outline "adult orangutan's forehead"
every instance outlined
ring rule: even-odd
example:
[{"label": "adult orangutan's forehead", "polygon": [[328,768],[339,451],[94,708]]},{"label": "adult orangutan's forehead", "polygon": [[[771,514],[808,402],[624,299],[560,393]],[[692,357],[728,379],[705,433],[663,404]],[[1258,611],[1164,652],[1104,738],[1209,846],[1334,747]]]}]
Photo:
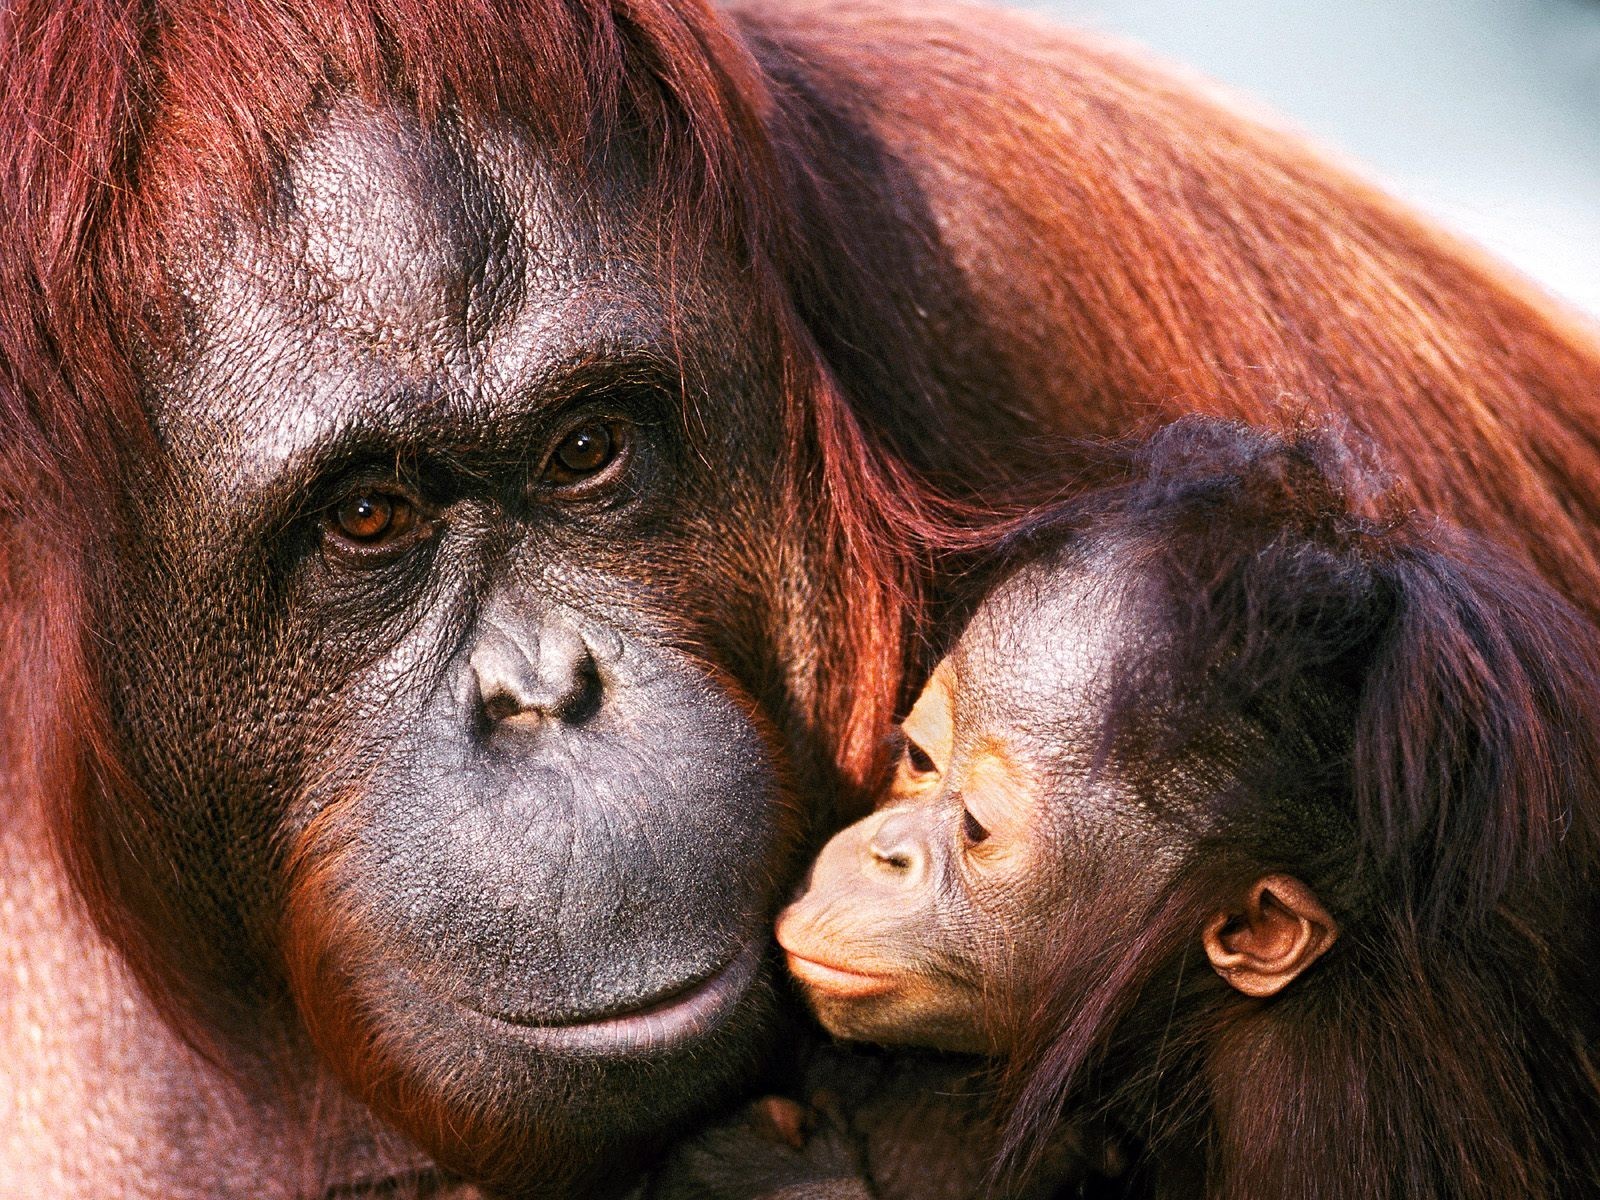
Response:
[{"label": "adult orangutan's forehead", "polygon": [[553,390],[563,370],[668,357],[665,269],[653,244],[631,232],[648,224],[634,211],[643,193],[630,186],[623,162],[581,181],[554,167],[510,129],[469,140],[452,128],[424,131],[405,115],[346,106],[332,111],[293,155],[279,181],[272,211],[257,219],[237,219],[222,235],[198,238],[192,258],[176,268],[188,320],[175,359],[155,369],[155,419],[169,443],[216,446],[237,472],[268,472],[329,431],[363,421],[404,419],[407,410],[468,410],[487,421],[501,408]]},{"label": "adult orangutan's forehead", "polygon": [[281,264],[280,273],[326,321],[353,334],[382,337],[395,350],[484,336],[509,315],[506,308],[529,271],[572,257],[587,225],[580,214],[556,211],[538,199],[556,194],[531,156],[501,150],[497,171],[449,128],[425,134],[399,114],[345,109],[337,110],[297,154],[286,171],[271,229],[280,236],[263,247]]}]

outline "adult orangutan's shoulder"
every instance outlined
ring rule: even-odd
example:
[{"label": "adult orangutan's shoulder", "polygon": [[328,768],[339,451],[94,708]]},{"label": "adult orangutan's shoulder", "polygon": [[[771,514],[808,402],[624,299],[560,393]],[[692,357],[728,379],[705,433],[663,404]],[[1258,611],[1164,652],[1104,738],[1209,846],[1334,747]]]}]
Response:
[{"label": "adult orangutan's shoulder", "polygon": [[1600,438],[1600,341],[1595,326],[1293,134],[1210,85],[1130,49],[1023,14],[949,3],[740,0],[731,10],[773,80],[776,120],[808,179],[823,179],[849,219],[809,223],[832,241],[833,291],[848,291],[853,270],[865,300],[839,306],[848,318],[888,297],[953,409],[1000,416],[971,430],[976,445],[1007,441],[1019,422],[1089,436],[1125,433],[1133,421],[1199,410],[1261,422],[1301,408],[1340,410],[1410,470],[1423,503],[1526,548],[1542,569],[1580,599],[1600,567],[1586,531],[1600,515],[1592,447]]}]

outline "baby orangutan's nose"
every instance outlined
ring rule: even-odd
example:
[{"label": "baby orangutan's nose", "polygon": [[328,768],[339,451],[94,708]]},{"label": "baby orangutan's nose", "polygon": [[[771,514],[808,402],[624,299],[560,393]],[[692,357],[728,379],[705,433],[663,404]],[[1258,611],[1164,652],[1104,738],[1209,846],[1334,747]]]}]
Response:
[{"label": "baby orangutan's nose", "polygon": [[866,849],[870,872],[882,878],[892,878],[897,884],[914,885],[922,879],[926,870],[927,852],[920,825],[911,811],[902,809],[889,809],[867,838]]}]

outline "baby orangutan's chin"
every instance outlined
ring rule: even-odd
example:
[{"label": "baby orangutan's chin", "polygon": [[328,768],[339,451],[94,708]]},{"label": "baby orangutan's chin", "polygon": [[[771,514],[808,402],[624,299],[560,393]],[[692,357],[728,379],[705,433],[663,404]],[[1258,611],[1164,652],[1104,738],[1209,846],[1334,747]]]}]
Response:
[{"label": "baby orangutan's chin", "polygon": [[976,1021],[977,1011],[974,1002],[951,1002],[957,998],[915,975],[866,976],[850,973],[846,978],[820,981],[804,961],[790,958],[791,968],[819,1022],[834,1036],[844,1039],[890,1045],[916,1045],[954,1052],[985,1053],[992,1049]]}]

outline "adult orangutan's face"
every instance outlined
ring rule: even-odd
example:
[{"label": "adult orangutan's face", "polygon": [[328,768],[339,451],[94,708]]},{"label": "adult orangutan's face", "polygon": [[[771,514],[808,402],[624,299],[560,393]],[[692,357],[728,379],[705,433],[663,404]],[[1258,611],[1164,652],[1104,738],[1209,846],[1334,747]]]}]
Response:
[{"label": "adult orangutan's face", "polygon": [[140,534],[121,562],[120,602],[108,616],[118,705],[157,817],[127,857],[172,863],[171,919],[194,926],[192,972],[238,994],[282,978],[315,1042],[357,1093],[449,1164],[517,1188],[557,1190],[570,1171],[588,1184],[622,1160],[614,1151],[669,1129],[749,1063],[768,1010],[766,935],[790,840],[769,737],[744,682],[770,677],[767,587],[777,561],[771,479],[781,442],[771,337],[752,324],[733,266],[708,251],[691,270],[665,259],[626,161],[579,185],[514,136],[427,135],[390,113],[338,108],[287,166],[271,216],[206,231],[178,259],[186,295],[183,345],[151,366],[151,407],[167,455],[136,498]]}]

